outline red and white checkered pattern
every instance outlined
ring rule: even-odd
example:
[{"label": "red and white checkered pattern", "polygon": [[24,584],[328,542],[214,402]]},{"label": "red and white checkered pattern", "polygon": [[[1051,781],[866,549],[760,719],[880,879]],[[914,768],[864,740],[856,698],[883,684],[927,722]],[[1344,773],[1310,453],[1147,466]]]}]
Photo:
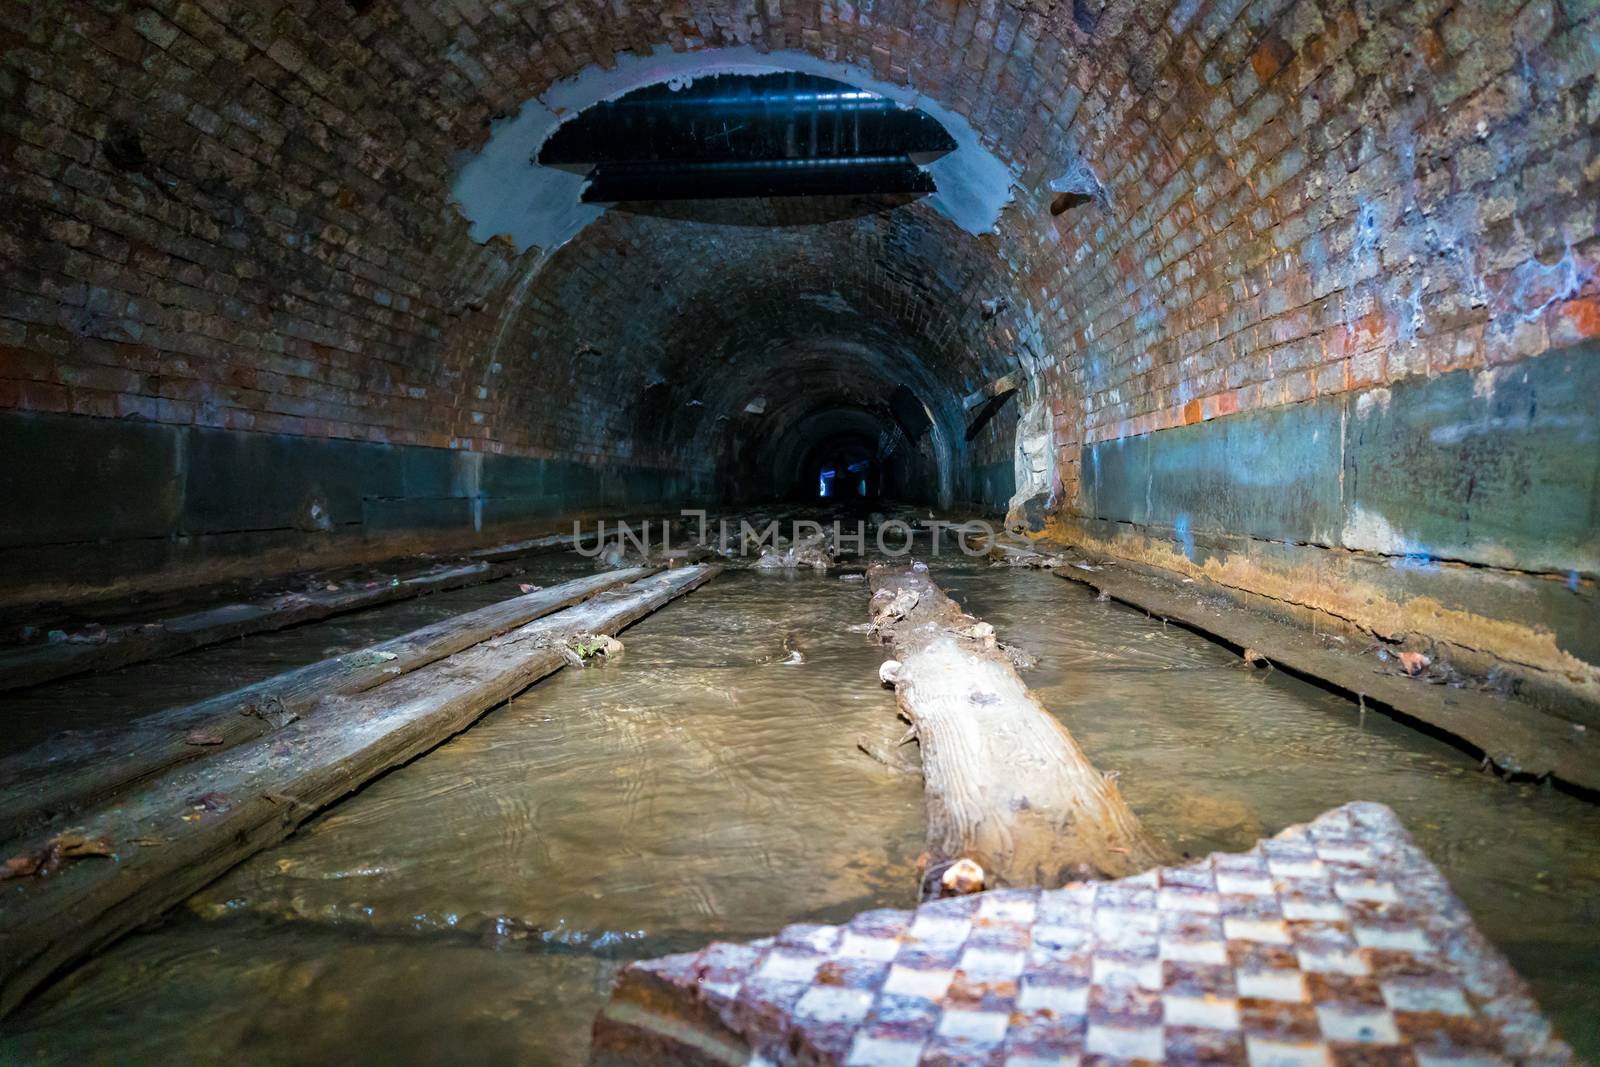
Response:
[{"label": "red and white checkered pattern", "polygon": [[[845,926],[794,925],[773,938],[635,964],[626,971],[596,1027],[597,1062],[672,1062],[666,1030],[718,1033],[719,1048],[748,1049],[750,1063],[821,1062],[876,1067],[936,1064],[1034,1065],[1129,1061],[1292,1067],[1332,1064],[1401,1064],[1436,1067],[1573,1062],[1510,967],[1474,928],[1464,908],[1387,807],[1352,803],[1238,854],[1227,854],[1110,883],[1072,885],[1055,891],[1005,890],[926,904],[916,910],[863,912]],[[649,1049],[636,1060],[628,1052],[630,1031]]]}]

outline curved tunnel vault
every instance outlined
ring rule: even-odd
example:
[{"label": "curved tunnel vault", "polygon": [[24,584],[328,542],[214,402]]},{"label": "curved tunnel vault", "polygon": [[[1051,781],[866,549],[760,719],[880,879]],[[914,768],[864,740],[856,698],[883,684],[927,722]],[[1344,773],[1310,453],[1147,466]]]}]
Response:
[{"label": "curved tunnel vault", "polygon": [[[969,442],[961,398],[984,383],[1017,369],[1014,334],[985,320],[980,305],[1015,290],[984,243],[921,205],[795,226],[769,225],[773,201],[724,202],[717,222],[688,221],[612,211],[538,266],[533,286],[510,285],[488,425],[501,440],[550,429],[541,404],[556,390],[579,397],[586,421],[601,428],[614,447],[638,462],[686,465],[712,474],[729,500],[789,494],[808,448],[839,425],[883,439],[907,496],[945,505],[972,497],[971,466],[1010,454],[1006,420]],[[911,394],[927,425],[907,425],[891,403],[897,392]]]},{"label": "curved tunnel vault", "polygon": [[[1595,12],[1591,3],[1105,0],[1036,4],[570,4],[562,0],[318,4],[107,3],[23,4],[0,86],[8,106],[0,141],[0,394],[12,511],[0,561],[21,602],[72,583],[183,582],[185,567],[254,574],[264,553],[354,558],[587,512],[779,492],[832,419],[870,420],[893,434],[895,391],[906,388],[929,416],[914,478],[924,497],[1003,510],[1014,485],[1034,502],[1030,517],[1099,550],[1203,576],[1383,633],[1428,632],[1467,655],[1494,649],[1563,691],[1600,692],[1591,610],[1598,573],[1593,347],[1600,342],[1600,172],[1594,164]],[[601,212],[579,202],[576,175],[560,197],[504,197],[528,179],[530,154],[565,111],[712,66],[829,76],[926,110],[958,145],[933,165],[938,196],[865,214],[749,201],[704,211]],[[1482,448],[1509,474],[1493,484],[1454,477]],[[90,524],[65,501],[92,501],[113,519]],[[475,213],[478,181],[507,211]],[[127,464],[60,464],[74,449]],[[1432,436],[1437,423],[1506,433]],[[1408,467],[1421,467],[1433,496],[1419,501]],[[1483,596],[1484,573],[1513,592]],[[64,488],[37,471],[75,471]]]}]

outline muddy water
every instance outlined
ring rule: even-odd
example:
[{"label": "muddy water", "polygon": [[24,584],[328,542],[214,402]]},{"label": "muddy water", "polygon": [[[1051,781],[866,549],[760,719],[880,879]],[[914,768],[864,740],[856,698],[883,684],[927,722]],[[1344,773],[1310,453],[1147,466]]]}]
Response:
[{"label": "muddy water", "polygon": [[[889,695],[875,684],[880,654],[845,628],[864,617],[865,589],[830,577],[729,573],[628,631],[620,664],[548,678],[441,749],[381,779],[203,892],[162,927],[129,938],[40,997],[0,1038],[0,1062],[134,1062],[581,1063],[589,1024],[621,962],[723,939],[759,936],[793,920],[836,920],[865,907],[910,905],[922,832],[920,784],[856,753],[856,736],[891,744],[900,732]],[[1393,805],[1570,1037],[1595,1057],[1600,987],[1600,809],[1547,790],[1496,783],[1455,750],[1281,675],[1244,671],[1226,651],[1041,572],[953,567],[940,575],[952,592],[1041,660],[1027,678],[1102,768],[1120,770],[1125,793],[1159,834],[1191,854],[1237,847],[1352,798]],[[285,665],[335,641],[323,624],[284,642]],[[404,610],[449,607],[442,597]],[[383,610],[360,625],[387,626]]]},{"label": "muddy water", "polygon": [[1158,835],[1191,855],[1246,848],[1255,840],[1350,800],[1374,800],[1391,806],[1462,897],[1480,928],[1530,981],[1541,1004],[1589,1061],[1600,1060],[1600,807],[1545,787],[1499,782],[1457,749],[1281,673],[1244,669],[1229,650],[1117,603],[1096,603],[1088,588],[1040,571],[1015,571],[1003,577],[970,568],[950,571],[944,580],[954,597],[1039,658],[1039,668],[1025,676],[1047,707],[1061,718],[1100,768],[1118,770],[1124,794]]},{"label": "muddy water", "polygon": [[112,727],[136,717],[256,682],[278,673],[388,639],[451,616],[515,596],[520,584],[550,585],[594,572],[592,562],[572,553],[555,553],[515,560],[518,576],[358,611],[283,630],[249,635],[161,660],[137,664],[107,673],[81,676],[14,693],[0,693],[1,754],[24,750],[61,730]]}]

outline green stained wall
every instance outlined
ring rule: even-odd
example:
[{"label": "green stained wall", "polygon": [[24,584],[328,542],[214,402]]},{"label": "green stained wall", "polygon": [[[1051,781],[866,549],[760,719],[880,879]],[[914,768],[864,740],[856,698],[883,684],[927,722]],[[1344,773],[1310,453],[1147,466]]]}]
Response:
[{"label": "green stained wall", "polygon": [[1194,554],[1194,539],[1231,535],[1367,551],[1410,561],[1450,560],[1523,570],[1600,575],[1600,345],[1586,344],[1507,367],[1414,380],[1358,394],[1342,394],[1091,446],[1084,450],[1082,512],[1087,518],[1168,528]]}]

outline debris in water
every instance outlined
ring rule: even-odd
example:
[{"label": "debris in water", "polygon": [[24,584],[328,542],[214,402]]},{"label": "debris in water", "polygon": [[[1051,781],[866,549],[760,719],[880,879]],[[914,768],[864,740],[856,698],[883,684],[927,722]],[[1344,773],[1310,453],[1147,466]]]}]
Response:
[{"label": "debris in water", "polygon": [[805,660],[803,654],[798,650],[791,650],[787,658],[781,661],[780,665],[799,665],[804,664]]},{"label": "debris in water", "polygon": [[1008,659],[1017,671],[1034,670],[1038,665],[1037,657],[1020,647],[1003,642],[999,642],[997,646],[999,651]]},{"label": "debris in water", "polygon": [[961,858],[947,868],[940,877],[940,885],[945,896],[958,896],[978,892],[984,889],[985,873],[982,867],[969,858]]},{"label": "debris in water", "polygon": [[1404,651],[1397,654],[1402,668],[1406,674],[1414,677],[1418,675],[1431,664],[1430,658],[1422,653]]},{"label": "debris in water", "polygon": [[845,581],[865,581],[865,575],[860,573],[848,573],[840,576],[840,580]]},{"label": "debris in water", "polygon": [[518,587],[521,593],[526,594],[540,591],[545,587],[529,583],[521,583]]},{"label": "debris in water", "polygon": [[585,667],[597,664],[605,664],[620,658],[624,650],[623,642],[608,635],[600,634],[578,634],[568,637],[562,647],[563,654],[569,664],[580,667]]}]

